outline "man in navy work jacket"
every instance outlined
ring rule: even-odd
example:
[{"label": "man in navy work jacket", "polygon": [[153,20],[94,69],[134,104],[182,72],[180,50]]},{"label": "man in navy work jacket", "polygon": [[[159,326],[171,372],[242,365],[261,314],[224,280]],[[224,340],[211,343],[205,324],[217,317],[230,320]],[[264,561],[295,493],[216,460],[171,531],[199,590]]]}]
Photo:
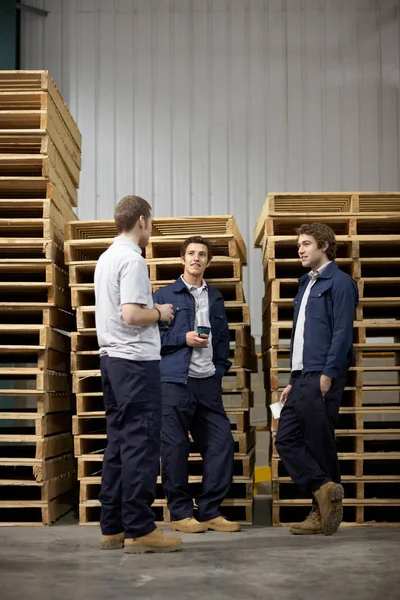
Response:
[{"label": "man in navy work jacket", "polygon": [[[221,379],[231,365],[229,361],[229,332],[223,298],[220,292],[205,283],[203,275],[212,258],[211,246],[208,240],[196,235],[186,240],[181,249],[181,261],[184,267],[184,274],[173,283],[157,291],[154,295],[154,301],[161,304],[168,303],[174,306],[174,319],[166,330],[161,330],[162,434],[161,452],[163,485],[172,519],[171,526],[174,530],[190,533],[204,532],[208,529],[219,531],[239,531],[240,525],[221,516],[219,508],[231,485],[233,472],[234,446],[229,420],[224,409],[221,392]],[[189,447],[188,430],[203,458],[203,470],[202,493],[196,497],[197,520],[194,516],[193,498],[188,485],[188,465]],[[205,327],[205,333],[199,333],[198,327]]]},{"label": "man in navy work jacket", "polygon": [[152,213],[150,205],[143,199],[135,196],[127,196],[119,202],[114,213],[118,235],[108,249],[101,255],[95,270],[96,324],[100,355],[100,364],[107,429],[107,443],[102,470],[100,523],[102,534],[102,549],[115,549],[125,547],[126,553],[165,552],[179,549],[182,541],[176,536],[166,536],[156,527],[151,506],[154,500],[159,469],[161,424],[160,340],[157,321],[172,322],[173,310],[171,304],[153,305],[152,292],[146,262],[142,256],[141,248],[147,245],[152,228]]},{"label": "man in navy work jacket", "polygon": [[357,288],[353,279],[341,271],[334,261],[336,254],[336,242],[334,233],[330,227],[320,223],[301,226],[298,231],[298,253],[303,266],[312,270],[299,279],[299,290],[294,302],[295,308],[290,350],[291,366],[290,383],[281,394],[282,410],[276,440],[276,447],[287,471],[294,482],[313,496],[313,506],[310,514],[304,522],[292,526],[291,533],[304,535],[321,533],[328,535],[335,533],[339,527],[343,516],[342,500],[344,496],[335,441],[335,428],[338,422],[339,409],[349,367],[354,358],[353,343],[353,325],[355,309],[358,302]]}]

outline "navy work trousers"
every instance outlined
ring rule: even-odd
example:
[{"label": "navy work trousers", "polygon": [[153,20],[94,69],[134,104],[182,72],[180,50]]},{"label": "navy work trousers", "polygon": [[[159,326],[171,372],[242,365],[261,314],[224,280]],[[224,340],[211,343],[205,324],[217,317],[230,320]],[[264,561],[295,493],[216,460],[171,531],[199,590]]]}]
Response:
[{"label": "navy work trousers", "polygon": [[101,504],[100,524],[103,535],[111,535],[124,532],[126,538],[134,538],[146,535],[155,529],[154,514],[151,508],[155,498],[157,478],[159,471],[161,431],[161,390],[159,361],[134,361],[106,356],[102,356],[100,361],[104,402],[106,413],[107,435],[107,445],[104,457],[100,498]]},{"label": "navy work trousers", "polygon": [[162,383],[162,438],[161,451],[163,487],[167,498],[172,520],[179,520],[194,516],[193,498],[189,490],[188,481],[189,431],[203,459],[203,469],[202,492],[195,500],[198,510],[197,519],[203,521],[215,518],[221,515],[219,508],[230,488],[233,474],[234,444],[229,421],[223,406],[221,391],[221,377],[216,373],[214,376],[202,379],[188,378],[188,384]]},{"label": "navy work trousers", "polygon": [[281,413],[275,445],[282,461],[292,480],[304,490],[309,493],[314,492],[330,480],[339,484],[341,479],[335,439],[335,430],[338,420],[341,399],[346,382],[346,376],[332,380],[332,386],[323,399],[320,389],[320,379],[321,373],[307,373],[295,372],[293,385]]}]

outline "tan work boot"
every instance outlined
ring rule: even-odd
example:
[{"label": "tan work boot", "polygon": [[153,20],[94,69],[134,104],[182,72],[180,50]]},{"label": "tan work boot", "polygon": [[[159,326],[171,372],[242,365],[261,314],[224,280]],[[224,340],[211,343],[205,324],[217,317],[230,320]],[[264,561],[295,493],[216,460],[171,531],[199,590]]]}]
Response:
[{"label": "tan work boot", "polygon": [[195,517],[186,518],[181,520],[176,521],[172,521],[170,525],[172,530],[178,531],[186,533],[199,533],[207,531],[208,527],[207,523],[201,523],[194,518]]},{"label": "tan work boot", "polygon": [[303,522],[294,524],[290,529],[290,533],[297,535],[305,535],[322,534],[321,517],[318,505],[313,505],[310,513]]},{"label": "tan work boot", "polygon": [[240,524],[237,522],[227,520],[225,516],[220,516],[213,519],[203,522],[207,527],[209,529],[214,531],[223,532],[235,532],[240,531]]},{"label": "tan work boot", "polygon": [[101,550],[109,550],[122,549],[124,546],[124,532],[113,535],[102,535],[102,539],[100,547]]},{"label": "tan work boot", "polygon": [[177,536],[166,536],[163,532],[158,529],[156,529],[149,534],[136,538],[125,538],[125,544],[124,549],[125,553],[130,553],[135,554],[151,552],[156,553],[161,553],[177,551],[181,549],[181,539]]},{"label": "tan work boot", "polygon": [[342,501],[344,497],[344,490],[341,484],[338,484],[333,482],[329,482],[320,487],[314,494],[319,506],[321,517],[321,528],[324,535],[333,535],[338,529],[343,517],[343,512]]}]

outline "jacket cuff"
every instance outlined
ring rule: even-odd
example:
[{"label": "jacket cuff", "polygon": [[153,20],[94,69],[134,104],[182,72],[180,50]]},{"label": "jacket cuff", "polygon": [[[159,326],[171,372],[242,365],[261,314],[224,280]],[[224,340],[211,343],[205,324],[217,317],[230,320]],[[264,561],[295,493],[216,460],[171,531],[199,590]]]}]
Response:
[{"label": "jacket cuff", "polygon": [[184,333],[179,333],[177,336],[177,344],[180,348],[181,347],[187,346],[186,341],[186,332]]},{"label": "jacket cuff", "polygon": [[337,378],[339,374],[339,372],[337,369],[331,368],[325,368],[322,372],[323,375],[333,378]]}]

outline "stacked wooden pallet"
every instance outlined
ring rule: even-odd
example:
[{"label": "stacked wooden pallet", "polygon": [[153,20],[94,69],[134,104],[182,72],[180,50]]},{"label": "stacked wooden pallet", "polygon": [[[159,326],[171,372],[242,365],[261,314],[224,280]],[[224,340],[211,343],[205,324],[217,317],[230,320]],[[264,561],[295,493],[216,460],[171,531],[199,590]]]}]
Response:
[{"label": "stacked wooden pallet", "polygon": [[76,217],[73,208],[77,202],[76,188],[78,184],[80,167],[80,134],[48,72],[26,72],[0,71],[0,393],[0,525],[35,524],[49,524],[69,510],[76,476],[71,429],[73,407],[70,383],[70,337],[64,333],[71,330],[73,321],[68,283],[68,274],[64,263],[63,244],[65,223]]},{"label": "stacked wooden pallet", "polygon": [[[224,502],[226,516],[237,517],[244,522],[252,522],[252,508],[254,453],[254,429],[250,427],[249,412],[252,402],[250,387],[250,372],[257,365],[253,339],[250,333],[250,315],[243,293],[242,268],[247,262],[247,250],[233,218],[229,216],[154,219],[152,236],[146,250],[146,258],[154,291],[174,281],[183,272],[180,260],[180,247],[186,238],[193,235],[202,235],[212,242],[215,255],[206,273],[206,280],[224,295],[230,331],[232,369],[223,380],[223,398],[231,423],[236,446],[235,461],[235,475],[231,497]],[[73,419],[74,447],[78,463],[78,478],[80,482],[80,522],[87,524],[99,521],[99,493],[101,477],[101,466],[106,441],[104,409],[102,399],[98,349],[95,326],[93,277],[97,259],[112,241],[117,232],[113,221],[71,222],[66,228],[65,257],[69,266],[72,303],[77,315],[77,332],[72,334],[71,368],[73,375],[73,390],[76,395],[77,414]],[[193,446],[190,456],[190,483],[194,497],[201,483],[201,457]],[[168,521],[168,516],[160,478],[154,507],[158,519]]]},{"label": "stacked wooden pallet", "polygon": [[[354,325],[356,360],[349,374],[348,384],[343,397],[337,436],[337,442],[346,496],[343,521],[350,524],[400,522],[400,310],[400,193],[335,193],[331,194],[269,194],[255,229],[255,245],[262,248],[265,288],[263,303],[263,331],[262,344],[265,386],[270,402],[275,402],[289,379],[289,346],[293,314],[293,299],[297,289],[297,280],[304,272],[297,257],[296,230],[302,223],[323,222],[335,231],[338,243],[337,265],[357,281],[360,298]],[[273,494],[273,521],[276,526],[302,520],[308,510],[309,502],[290,481],[274,447],[272,462]],[[279,422],[273,421],[275,432]]]}]

